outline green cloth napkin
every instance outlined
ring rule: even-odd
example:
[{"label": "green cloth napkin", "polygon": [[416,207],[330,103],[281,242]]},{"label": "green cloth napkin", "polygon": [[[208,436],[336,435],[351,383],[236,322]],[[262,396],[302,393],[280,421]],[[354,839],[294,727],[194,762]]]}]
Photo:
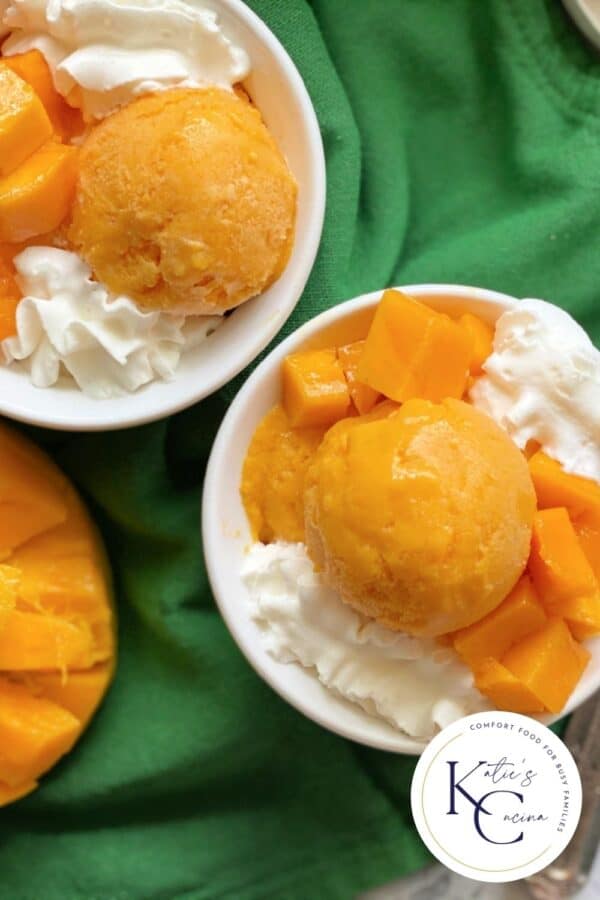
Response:
[{"label": "green cloth napkin", "polygon": [[[114,566],[120,622],[120,660],[117,680],[100,714],[73,754],[48,777],[37,794],[0,813],[0,899],[5,900],[212,900],[216,898],[343,898],[423,866],[428,857],[412,826],[407,797],[414,760],[362,748],[325,732],[285,704],[254,673],[234,645],[215,608],[202,560],[198,514],[203,474],[212,440],[228,403],[244,376],[219,394],[166,422],[115,434],[85,436],[36,433],[88,498],[105,536]],[[600,256],[598,244],[600,168],[600,65],[555,0],[255,0],[251,4],[283,41],[303,74],[319,115],[329,166],[328,210],[321,251],[307,290],[284,333],[321,310],[356,294],[395,283],[454,282],[485,286],[521,296],[541,296],[566,307],[600,340]]]}]

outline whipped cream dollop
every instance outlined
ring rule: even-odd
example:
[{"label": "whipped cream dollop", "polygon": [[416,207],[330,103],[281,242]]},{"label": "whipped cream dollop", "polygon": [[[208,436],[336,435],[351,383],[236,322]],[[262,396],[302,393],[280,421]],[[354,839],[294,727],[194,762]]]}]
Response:
[{"label": "whipped cream dollop", "polygon": [[490,416],[505,429],[520,448],[524,449],[528,441],[537,441],[549,456],[560,462],[565,471],[600,482],[600,354],[586,333],[567,312],[549,303],[535,299],[525,299],[500,317],[496,326],[493,352],[484,365],[485,374],[477,380],[470,393],[472,404]]},{"label": "whipped cream dollop", "polygon": [[256,544],[248,551],[242,574],[249,593],[253,617],[261,628],[268,652],[281,663],[298,663],[312,670],[326,687],[359,706],[372,715],[380,717],[411,737],[425,741],[440,729],[463,716],[490,707],[475,687],[471,674],[452,650],[441,647],[431,640],[420,639],[387,629],[357,613],[328,588],[314,569],[304,545],[276,542],[268,545]]},{"label": "whipped cream dollop", "polygon": [[36,49],[42,53],[50,66],[57,90],[66,98],[76,88],[80,88],[82,108],[87,120],[102,118],[139,95],[175,87],[193,87],[211,85],[229,88],[248,74],[250,66],[246,51],[232,42],[222,30],[215,12],[198,4],[181,0],[0,0],[0,32],[12,32],[1,48],[6,56]]},{"label": "whipped cream dollop", "polygon": [[104,286],[92,280],[90,269],[77,254],[52,247],[30,247],[14,258],[19,285],[24,295],[16,310],[17,335],[1,341],[6,362],[27,360],[32,384],[42,388],[56,384],[63,366],[85,393],[100,400],[134,391],[156,378],[172,379],[184,351],[204,340],[223,320],[219,317],[179,317],[157,312],[142,312],[130,298],[112,296]]}]

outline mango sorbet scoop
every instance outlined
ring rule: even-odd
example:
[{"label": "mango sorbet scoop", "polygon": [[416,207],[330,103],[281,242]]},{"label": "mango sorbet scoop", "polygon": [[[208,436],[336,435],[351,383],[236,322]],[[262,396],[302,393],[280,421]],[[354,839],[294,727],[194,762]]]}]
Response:
[{"label": "mango sorbet scoop", "polygon": [[436,636],[469,625],[499,606],[523,573],[529,554],[536,499],[526,460],[510,439],[492,420],[461,401],[447,399],[439,404],[413,398],[385,419],[367,415],[342,420],[327,432],[306,475],[304,498],[306,541],[310,556],[328,584],[351,606],[389,628],[423,636]]},{"label": "mango sorbet scoop", "polygon": [[140,98],[100,123],[84,142],[70,238],[100,280],[116,294],[125,294],[147,309],[182,314],[221,314],[263,291],[282,274],[292,249],[296,209],[296,183],[257,109],[243,95],[216,88],[176,89]]}]

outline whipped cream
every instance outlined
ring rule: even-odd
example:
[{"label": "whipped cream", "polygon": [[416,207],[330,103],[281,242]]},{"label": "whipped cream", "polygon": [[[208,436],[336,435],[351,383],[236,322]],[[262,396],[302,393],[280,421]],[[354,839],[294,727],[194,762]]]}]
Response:
[{"label": "whipped cream", "polygon": [[184,350],[196,345],[209,335],[223,319],[219,317],[184,318],[157,312],[143,312],[128,297],[111,295],[104,286],[92,280],[90,269],[77,254],[52,247],[30,247],[14,258],[19,285],[24,295],[16,310],[17,335],[3,340],[1,345],[7,364],[19,359],[28,361],[31,383],[42,388],[56,384],[63,366],[85,393],[97,399],[109,398],[132,392],[156,378],[171,380]]},{"label": "whipped cream", "polygon": [[489,415],[506,430],[518,446],[524,449],[528,441],[537,441],[549,456],[560,462],[565,471],[600,482],[600,354],[586,333],[568,313],[549,303],[534,299],[525,299],[501,316],[497,323],[494,341],[494,351],[484,365],[485,374],[477,380],[470,393],[470,399],[476,407]]},{"label": "whipped cream", "polygon": [[50,66],[57,90],[66,98],[76,86],[81,89],[82,109],[87,120],[103,118],[140,95],[175,87],[194,87],[212,85],[229,88],[248,74],[250,67],[247,53],[231,41],[220,27],[216,13],[199,5],[181,0],[0,0],[0,32],[12,32],[1,48],[6,56],[36,49],[42,53]]},{"label": "whipped cream", "polygon": [[281,663],[298,663],[312,670],[325,686],[375,716],[379,716],[407,735],[426,741],[438,730],[467,714],[491,707],[474,687],[471,673],[452,650],[441,647],[431,640],[420,639],[387,629],[357,613],[325,585],[309,559],[304,545],[276,542],[268,545],[254,544],[248,553],[242,573],[250,598],[253,618],[260,625],[268,652]]}]

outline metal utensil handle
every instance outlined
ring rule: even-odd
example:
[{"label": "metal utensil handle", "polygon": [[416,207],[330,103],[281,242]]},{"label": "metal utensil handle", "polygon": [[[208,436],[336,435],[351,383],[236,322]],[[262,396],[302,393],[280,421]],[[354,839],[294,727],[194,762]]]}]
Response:
[{"label": "metal utensil handle", "polygon": [[571,751],[578,766],[581,778],[583,794],[582,815],[573,839],[564,851],[549,867],[528,880],[532,895],[541,900],[556,900],[574,895],[585,884],[593,864],[600,841],[600,698],[596,695],[586,702],[571,718],[564,737],[565,742]]}]

